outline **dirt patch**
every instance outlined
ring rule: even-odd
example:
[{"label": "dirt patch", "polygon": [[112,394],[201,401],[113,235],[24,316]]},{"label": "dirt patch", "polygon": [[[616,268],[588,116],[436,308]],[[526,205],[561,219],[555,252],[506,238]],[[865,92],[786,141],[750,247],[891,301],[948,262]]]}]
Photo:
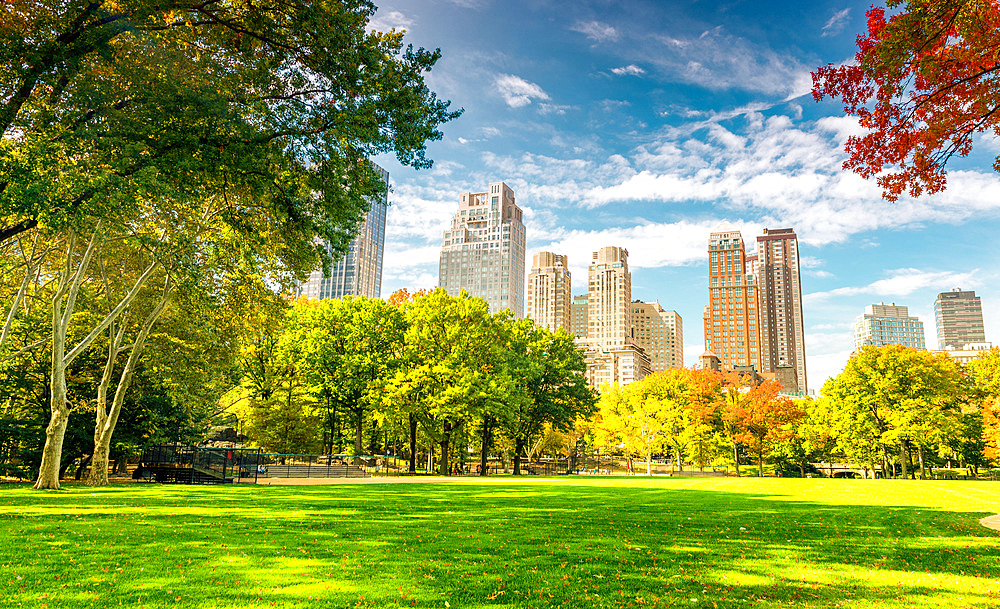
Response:
[{"label": "dirt patch", "polygon": [[1000,514],[991,516],[984,518],[979,521],[982,526],[998,531],[1000,531]]}]

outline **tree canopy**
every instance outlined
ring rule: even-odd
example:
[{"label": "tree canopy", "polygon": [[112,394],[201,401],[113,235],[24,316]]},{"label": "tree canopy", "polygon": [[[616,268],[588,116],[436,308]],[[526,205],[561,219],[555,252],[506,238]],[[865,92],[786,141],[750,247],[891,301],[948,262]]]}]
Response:
[{"label": "tree canopy", "polygon": [[[844,166],[867,178],[876,178],[886,199],[894,201],[905,191],[914,196],[939,192],[946,187],[946,165],[954,155],[967,156],[972,150],[975,136],[980,133],[1000,134],[1000,3],[994,0],[888,0],[889,16],[881,6],[869,9],[867,33],[858,36],[858,51],[852,64],[823,66],[813,73],[813,97],[818,101],[826,97],[843,99],[845,113],[858,117],[866,133],[848,138],[845,148],[850,155]],[[1000,172],[1000,154],[992,165]]]}]

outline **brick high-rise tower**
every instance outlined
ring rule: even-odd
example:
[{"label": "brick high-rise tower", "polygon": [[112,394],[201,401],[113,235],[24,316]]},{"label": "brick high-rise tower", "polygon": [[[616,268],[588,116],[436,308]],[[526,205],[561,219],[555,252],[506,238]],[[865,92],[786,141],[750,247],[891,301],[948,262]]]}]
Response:
[{"label": "brick high-rise tower", "polygon": [[724,370],[739,366],[753,366],[755,370],[760,371],[759,334],[757,312],[757,288],[754,270],[755,256],[747,257],[741,234],[736,228],[723,224],[710,234],[709,251],[709,305],[705,308],[704,317],[705,347],[719,357]]},{"label": "brick high-rise tower", "polygon": [[764,234],[757,237],[756,266],[756,281],[758,296],[758,316],[760,340],[760,373],[778,373],[782,367],[794,370],[795,387],[785,387],[793,393],[807,393],[806,368],[802,303],[797,236],[792,228],[780,229],[764,229]]}]

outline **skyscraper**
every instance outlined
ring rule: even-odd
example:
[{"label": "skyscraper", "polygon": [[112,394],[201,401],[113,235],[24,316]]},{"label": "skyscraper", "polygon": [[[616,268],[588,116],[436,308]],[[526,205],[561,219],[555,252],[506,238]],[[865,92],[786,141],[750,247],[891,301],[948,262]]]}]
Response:
[{"label": "skyscraper", "polygon": [[683,367],[683,338],[682,317],[675,311],[665,311],[659,302],[647,303],[637,300],[632,302],[632,333],[634,341],[648,354],[652,372],[659,372],[670,368]]},{"label": "skyscraper", "polygon": [[572,335],[578,339],[586,339],[588,332],[588,293],[581,295],[577,295],[573,297],[571,309],[572,309]]},{"label": "skyscraper", "polygon": [[[296,288],[296,296],[304,295],[310,298],[339,298],[348,295],[376,298],[380,297],[381,282],[387,202],[387,196],[380,200],[371,202],[370,208],[346,254],[334,263],[329,277],[324,277],[321,269],[312,272],[307,280]],[[388,172],[375,164],[375,169],[388,185]]]},{"label": "skyscraper", "polygon": [[759,336],[757,310],[757,288],[754,269],[756,256],[747,257],[741,234],[735,227],[723,224],[710,234],[709,251],[709,285],[710,299],[704,313],[704,327],[706,350],[714,353],[719,358],[724,369],[730,369],[736,366],[752,366],[760,372]]},{"label": "skyscraper", "polygon": [[764,234],[756,238],[757,245],[755,270],[758,295],[758,311],[760,342],[760,373],[765,374],[776,374],[780,368],[789,367],[794,370],[795,386],[785,388],[795,393],[807,393],[805,346],[797,236],[792,228],[780,229],[764,229]]},{"label": "skyscraper", "polygon": [[595,347],[604,350],[623,345],[631,335],[631,276],[627,264],[628,250],[617,247],[605,247],[593,253],[592,262],[588,270],[588,342]]},{"label": "skyscraper", "polygon": [[962,291],[959,287],[947,292],[939,293],[934,305],[938,344],[938,349],[962,349],[964,345],[985,342],[985,334],[980,297],[976,296],[974,291]]},{"label": "skyscraper", "polygon": [[524,308],[525,262],[525,229],[520,208],[516,205],[513,191],[504,182],[490,183],[488,192],[461,194],[459,209],[453,217],[450,229],[444,232],[439,271],[439,285],[452,295],[458,295],[463,289],[473,296],[485,299],[492,314],[507,308],[517,317],[522,317]]},{"label": "skyscraper", "polygon": [[594,387],[615,383],[622,385],[644,378],[650,371],[650,361],[648,355],[632,338],[631,289],[631,276],[627,265],[628,250],[617,247],[605,247],[594,253],[588,271],[588,285],[587,338],[579,341],[584,344],[588,381]]},{"label": "skyscraper", "polygon": [[857,317],[854,326],[854,338],[855,352],[868,345],[879,346],[898,344],[922,350],[926,348],[924,330],[922,322],[916,317],[909,316],[908,307],[899,305],[881,303],[866,306],[865,313]]},{"label": "skyscraper", "polygon": [[531,271],[528,276],[527,315],[539,326],[543,326],[554,332],[561,327],[569,333],[572,329],[571,308],[571,274],[568,269],[566,256],[547,252],[534,253]]}]

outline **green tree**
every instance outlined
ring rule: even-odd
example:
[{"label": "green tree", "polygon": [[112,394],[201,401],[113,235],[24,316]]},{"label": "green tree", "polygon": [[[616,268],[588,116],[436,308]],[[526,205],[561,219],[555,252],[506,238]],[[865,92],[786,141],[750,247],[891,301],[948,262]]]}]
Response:
[{"label": "green tree", "polygon": [[948,443],[957,429],[963,385],[962,374],[958,365],[945,354],[934,354],[897,345],[880,347],[865,347],[849,361],[840,375],[829,380],[824,386],[823,393],[830,401],[827,413],[839,447],[847,454],[875,467],[875,460],[881,455],[883,474],[888,469],[890,449],[897,451],[903,475],[907,473],[910,446],[916,445],[921,461],[926,448]]},{"label": "green tree", "polygon": [[645,458],[647,475],[651,475],[651,463],[652,455],[662,451],[671,432],[671,415],[676,409],[677,403],[660,391],[654,375],[624,386],[605,386],[601,393],[597,418],[594,424],[594,434],[598,443],[609,448],[621,447],[628,456],[641,456]]},{"label": "green tree", "polygon": [[412,414],[424,430],[440,447],[440,474],[449,475],[450,442],[457,429],[476,420],[487,410],[506,398],[508,387],[503,374],[503,344],[497,341],[498,330],[485,301],[463,293],[457,297],[450,296],[441,288],[415,299],[405,307],[406,328],[403,366],[388,384],[386,400],[395,411],[404,415]]},{"label": "green tree", "polygon": [[[440,53],[403,47],[402,33],[369,32],[366,22],[376,9],[369,1],[264,0],[249,4],[162,1],[18,4],[9,6],[0,25],[0,86],[9,93],[0,107],[0,241],[35,229],[62,245],[52,312],[51,420],[37,488],[57,488],[61,446],[69,416],[65,377],[67,368],[106,331],[160,273],[169,287],[199,280],[206,265],[242,265],[284,285],[330,257],[317,237],[343,252],[371,199],[386,188],[366,158],[392,150],[402,163],[426,168],[425,143],[441,136],[437,126],[457,115],[424,86],[423,75],[438,59]],[[67,343],[67,332],[93,259],[109,243],[125,240],[149,252],[149,262],[128,291],[77,342]]]},{"label": "green tree", "polygon": [[833,452],[834,442],[826,422],[820,418],[821,410],[817,408],[818,400],[808,397],[795,400],[795,408],[804,414],[797,421],[786,424],[787,434],[779,440],[772,450],[771,455],[775,461],[798,469],[801,477],[805,477],[807,466],[813,462],[828,459]]},{"label": "green tree", "polygon": [[[400,309],[382,300],[348,296],[342,299],[307,302],[301,300],[293,304],[279,346],[296,364],[321,401],[340,407],[351,415],[354,429],[353,450],[356,457],[363,454],[363,426],[376,412],[385,410],[382,403],[383,388],[402,362],[405,321]],[[328,430],[332,441],[333,428],[328,416]]]},{"label": "green tree", "polygon": [[[507,382],[512,385],[503,413],[484,412],[484,429],[488,420],[498,418],[514,442],[514,475],[521,474],[521,459],[525,446],[536,438],[547,428],[557,431],[567,431],[579,417],[593,414],[596,398],[584,375],[586,367],[582,354],[575,344],[571,336],[561,329],[554,333],[545,328],[536,326],[530,318],[514,321],[502,316],[500,321],[509,325],[505,372]],[[486,470],[486,452],[488,444],[484,438],[481,467]]]},{"label": "green tree", "polygon": [[1000,460],[1000,349],[994,347],[965,365],[965,369],[969,376],[974,402],[973,407],[975,412],[967,413],[965,429],[970,430],[979,429],[979,437],[974,433],[963,433],[966,459],[972,463],[979,460],[968,458],[975,454],[975,449],[981,442],[983,457],[993,461]]}]

